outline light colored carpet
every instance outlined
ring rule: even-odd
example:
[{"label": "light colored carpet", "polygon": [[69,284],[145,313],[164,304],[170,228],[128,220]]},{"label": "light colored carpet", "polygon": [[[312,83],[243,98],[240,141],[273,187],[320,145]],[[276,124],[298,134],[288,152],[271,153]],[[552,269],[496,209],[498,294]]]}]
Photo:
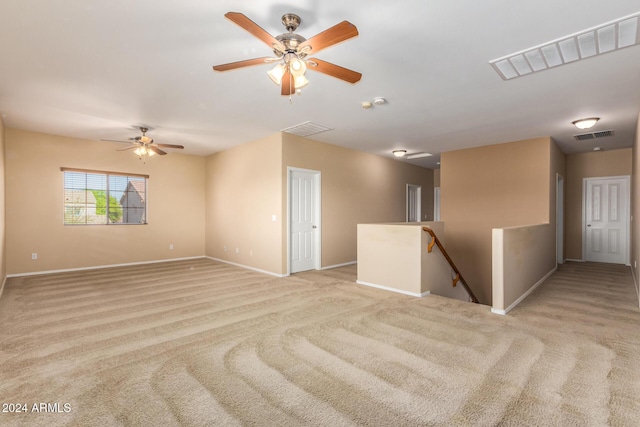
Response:
[{"label": "light colored carpet", "polygon": [[[355,285],[356,267],[298,274],[288,278],[275,278],[204,259],[196,260],[9,279],[0,302],[0,402],[28,405],[27,413],[0,413],[0,425],[155,426],[249,425],[253,426],[344,425],[400,426],[435,425],[591,426],[610,425],[638,426],[640,418],[640,314],[628,267],[591,264],[566,264],[535,293],[506,317],[491,314],[488,307],[435,296],[415,298]],[[56,413],[33,412],[33,403],[59,403]]]}]

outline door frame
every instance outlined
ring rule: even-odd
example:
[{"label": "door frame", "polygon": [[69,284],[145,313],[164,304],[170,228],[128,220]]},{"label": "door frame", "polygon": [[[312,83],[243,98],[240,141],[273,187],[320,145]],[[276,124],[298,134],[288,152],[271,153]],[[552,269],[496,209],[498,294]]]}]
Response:
[{"label": "door frame", "polygon": [[586,262],[586,248],[587,244],[586,239],[586,205],[587,183],[588,181],[599,180],[608,180],[621,179],[625,180],[626,187],[626,191],[624,195],[626,199],[626,207],[625,211],[626,215],[626,224],[627,228],[626,233],[626,241],[624,245],[626,253],[624,262],[626,266],[631,266],[630,262],[631,252],[630,248],[631,234],[631,203],[630,196],[631,192],[629,175],[623,176],[587,177],[583,178],[582,193],[582,260]]},{"label": "door frame", "polygon": [[286,190],[286,257],[287,262],[286,271],[286,276],[291,275],[291,197],[291,180],[292,172],[300,172],[314,175],[315,210],[314,214],[317,221],[316,235],[314,241],[314,270],[321,270],[321,238],[322,234],[321,201],[321,171],[293,167],[287,166]]},{"label": "door frame", "polygon": [[565,199],[564,192],[564,178],[561,174],[556,174],[557,179],[556,180],[556,264],[564,264],[564,203]]},{"label": "door frame", "polygon": [[422,186],[420,185],[408,184],[407,182],[405,193],[405,222],[409,222],[409,191],[411,187],[416,188],[416,193],[417,198],[416,203],[416,211],[417,222],[422,222]]}]

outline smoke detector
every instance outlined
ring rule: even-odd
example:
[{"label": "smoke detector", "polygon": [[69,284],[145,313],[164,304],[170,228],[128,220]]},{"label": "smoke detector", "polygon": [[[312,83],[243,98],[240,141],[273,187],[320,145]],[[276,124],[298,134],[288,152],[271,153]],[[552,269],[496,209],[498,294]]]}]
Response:
[{"label": "smoke detector", "polygon": [[376,97],[375,99],[374,97],[373,103],[376,105],[382,105],[386,103],[386,102],[385,98],[381,97]]},{"label": "smoke detector", "polygon": [[373,106],[371,102],[367,101],[363,101],[361,104],[361,107],[364,109],[369,109]]}]

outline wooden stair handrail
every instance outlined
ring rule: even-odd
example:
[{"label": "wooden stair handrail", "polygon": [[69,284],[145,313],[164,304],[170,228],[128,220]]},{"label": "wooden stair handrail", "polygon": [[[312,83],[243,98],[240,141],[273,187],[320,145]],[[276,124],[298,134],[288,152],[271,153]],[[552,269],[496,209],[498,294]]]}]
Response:
[{"label": "wooden stair handrail", "polygon": [[429,253],[431,253],[434,245],[437,245],[443,255],[448,262],[450,266],[456,274],[452,281],[453,281],[452,286],[455,287],[459,281],[463,286],[470,298],[473,303],[479,303],[479,301],[475,295],[471,290],[468,285],[466,281],[463,277],[453,261],[448,254],[440,241],[433,230],[427,227],[423,227],[423,230],[432,236],[432,241],[429,243],[427,248]]}]

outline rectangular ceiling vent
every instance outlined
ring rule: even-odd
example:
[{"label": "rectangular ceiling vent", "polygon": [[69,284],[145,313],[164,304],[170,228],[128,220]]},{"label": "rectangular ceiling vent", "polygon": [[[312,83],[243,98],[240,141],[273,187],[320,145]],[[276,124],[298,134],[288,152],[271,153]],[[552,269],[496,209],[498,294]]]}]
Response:
[{"label": "rectangular ceiling vent", "polygon": [[606,137],[613,136],[615,131],[611,130],[605,130],[607,131],[603,131],[574,135],[574,138],[579,141],[588,140]]},{"label": "rectangular ceiling vent", "polygon": [[328,131],[333,129],[326,126],[311,122],[312,121],[308,121],[297,125],[282,129],[281,132],[288,133],[304,137]]},{"label": "rectangular ceiling vent", "polygon": [[640,12],[567,36],[490,61],[489,63],[504,81],[561,65],[610,52],[640,43],[640,27],[639,22]]}]

